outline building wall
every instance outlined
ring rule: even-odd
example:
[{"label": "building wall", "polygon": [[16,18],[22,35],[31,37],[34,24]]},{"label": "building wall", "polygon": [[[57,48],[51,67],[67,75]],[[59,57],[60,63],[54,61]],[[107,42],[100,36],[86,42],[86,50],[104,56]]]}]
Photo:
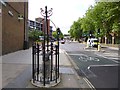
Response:
[{"label": "building wall", "polygon": [[[6,2],[9,3],[5,5],[7,6],[2,6],[2,54],[4,54],[12,52],[23,49],[24,42],[25,36],[24,24],[24,20],[18,20],[18,15],[19,15],[18,13],[22,14],[24,17],[24,2]],[[26,8],[26,17],[27,19],[28,17],[28,12]],[[8,15],[8,12],[11,11],[13,15],[12,17],[9,13]],[[27,9],[28,7],[28,3],[26,3],[26,7]],[[13,8],[11,8],[12,5]],[[25,21],[26,23],[27,21],[27,20]],[[11,6],[9,6],[10,4]]]},{"label": "building wall", "polygon": [[0,57],[2,54],[2,4],[0,4]]},{"label": "building wall", "polygon": [[[46,24],[44,18],[39,18],[41,17],[35,19],[35,20],[41,23],[42,23],[43,26],[42,31],[44,31]],[[50,20],[48,18],[48,32],[50,35]],[[47,33],[47,29],[45,32]]]}]

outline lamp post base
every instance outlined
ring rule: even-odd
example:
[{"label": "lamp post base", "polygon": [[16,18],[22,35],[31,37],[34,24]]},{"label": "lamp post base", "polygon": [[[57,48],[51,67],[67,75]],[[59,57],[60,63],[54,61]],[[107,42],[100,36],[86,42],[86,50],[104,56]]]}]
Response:
[{"label": "lamp post base", "polygon": [[[56,81],[55,77],[53,76],[54,79],[51,81],[52,80],[46,81],[45,82],[45,86],[42,84],[44,83],[43,80],[34,80],[32,79],[31,81],[32,85],[33,85],[37,87],[41,87],[46,88],[55,86],[59,84],[61,80],[60,76],[61,78],[61,74],[58,79],[57,77],[57,84]],[[43,74],[39,75],[39,79],[40,77],[40,76]]]}]

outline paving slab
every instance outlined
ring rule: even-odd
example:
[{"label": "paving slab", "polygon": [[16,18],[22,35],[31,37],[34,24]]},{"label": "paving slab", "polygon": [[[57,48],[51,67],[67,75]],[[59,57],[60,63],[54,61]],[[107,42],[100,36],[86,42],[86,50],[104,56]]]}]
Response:
[{"label": "paving slab", "polygon": [[74,72],[73,68],[69,67],[60,67],[60,73],[67,74],[74,74]]},{"label": "paving slab", "polygon": [[30,65],[23,64],[25,65],[21,64],[3,64],[2,67],[2,86],[4,87],[9,83],[15,79],[16,77],[20,77],[18,76]]},{"label": "paving slab", "polygon": [[61,83],[60,83],[54,88],[81,88],[77,80],[76,79],[75,75],[73,74],[62,74],[61,79]]},{"label": "paving slab", "polygon": [[[61,79],[59,84],[51,88],[81,88],[76,76],[75,73],[74,69],[70,67],[60,67],[60,77]],[[37,87],[32,85],[30,81],[28,85],[26,88],[39,88]]]},{"label": "paving slab", "polygon": [[10,63],[14,64],[12,63],[25,64],[31,64],[32,62],[32,48],[30,48],[26,50],[22,50],[11,53],[7,54],[2,56],[2,64],[6,63]]},{"label": "paving slab", "polygon": [[[20,75],[18,75],[11,80],[6,86],[3,87],[6,88],[25,88],[28,84],[30,81],[32,75],[31,74],[31,66],[29,65],[28,67],[24,69],[21,73],[18,74]],[[6,80],[6,82],[7,82],[7,81]]]}]

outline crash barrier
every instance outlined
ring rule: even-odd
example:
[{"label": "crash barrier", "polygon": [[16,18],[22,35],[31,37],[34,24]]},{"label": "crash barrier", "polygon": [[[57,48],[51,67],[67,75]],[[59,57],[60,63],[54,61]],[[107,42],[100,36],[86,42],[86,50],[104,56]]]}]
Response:
[{"label": "crash barrier", "polygon": [[[31,81],[33,85],[40,87],[48,87],[56,85],[60,82],[59,67],[59,46],[57,45],[53,45],[52,41],[50,45],[46,45],[44,46],[37,43],[34,43],[32,47],[32,79]],[[46,46],[47,47],[48,47],[49,50],[48,51],[43,49],[45,49]],[[42,60],[42,65],[40,64],[40,60]]]}]

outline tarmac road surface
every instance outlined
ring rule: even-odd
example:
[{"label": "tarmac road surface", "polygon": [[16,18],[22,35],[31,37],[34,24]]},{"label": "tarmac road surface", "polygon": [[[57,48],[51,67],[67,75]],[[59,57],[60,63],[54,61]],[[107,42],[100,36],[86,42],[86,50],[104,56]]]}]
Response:
[{"label": "tarmac road surface", "polygon": [[[65,44],[61,44],[60,47],[65,50],[74,62],[75,62],[79,69],[77,71],[79,75],[84,77],[85,76],[92,84],[95,88],[118,88],[119,84],[118,86],[119,77],[118,79],[119,73],[117,72],[120,72],[119,68],[118,67],[119,62],[116,62],[116,60],[108,58],[106,58],[102,57],[103,53],[103,52],[98,53],[98,51],[94,48],[92,48],[87,50],[83,49],[85,48],[85,45],[80,43],[74,42],[68,43],[66,42]],[[111,50],[109,49],[107,53],[115,52],[116,54],[117,50]],[[97,55],[96,53],[97,51]]]}]

